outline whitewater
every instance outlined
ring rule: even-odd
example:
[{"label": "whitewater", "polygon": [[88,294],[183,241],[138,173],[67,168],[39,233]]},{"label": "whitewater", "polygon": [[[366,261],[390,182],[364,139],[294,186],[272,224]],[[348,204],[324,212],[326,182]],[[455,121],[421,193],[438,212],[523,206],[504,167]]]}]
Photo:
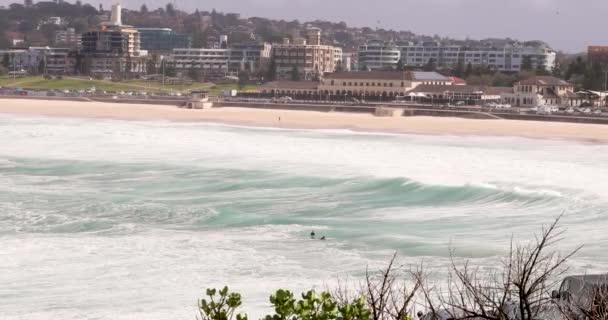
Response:
[{"label": "whitewater", "polygon": [[[438,271],[448,265],[450,250],[482,267],[495,267],[512,238],[526,240],[562,213],[565,232],[560,248],[565,251],[585,245],[570,263],[570,273],[608,272],[608,145],[508,137],[438,136],[360,133],[343,130],[294,130],[278,128],[257,128],[205,123],[146,122],[0,115],[0,319],[194,319],[197,301],[206,288],[225,285],[243,294],[245,309],[254,320],[269,312],[268,295],[279,287],[299,291],[312,288],[321,290],[343,278],[360,279],[367,267],[379,269],[396,250],[402,264],[423,264]],[[327,236],[327,241],[310,240],[310,231]]]}]

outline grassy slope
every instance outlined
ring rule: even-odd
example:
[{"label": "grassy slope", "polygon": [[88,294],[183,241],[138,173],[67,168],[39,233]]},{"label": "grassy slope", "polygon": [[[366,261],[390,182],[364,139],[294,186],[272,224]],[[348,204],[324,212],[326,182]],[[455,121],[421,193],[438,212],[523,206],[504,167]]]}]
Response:
[{"label": "grassy slope", "polygon": [[[79,79],[66,77],[60,80],[56,79],[46,80],[39,76],[37,77],[26,77],[13,79],[9,77],[0,77],[0,86],[6,87],[43,90],[85,90],[94,87],[99,90],[110,91],[135,91],[158,92],[162,91],[162,84],[158,82],[148,82],[137,80],[133,80],[118,82]],[[164,85],[164,91],[167,92],[171,91],[186,92],[193,90],[205,89],[210,90],[212,94],[219,94],[222,90],[231,89],[236,89],[237,85],[215,85],[203,83],[195,83],[188,85]],[[257,86],[247,85],[245,90],[257,89]]]}]

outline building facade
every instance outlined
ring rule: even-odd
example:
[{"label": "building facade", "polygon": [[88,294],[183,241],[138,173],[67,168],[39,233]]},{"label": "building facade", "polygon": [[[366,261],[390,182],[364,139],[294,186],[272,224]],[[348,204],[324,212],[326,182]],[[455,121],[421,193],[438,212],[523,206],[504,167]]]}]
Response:
[{"label": "building facade", "polygon": [[171,29],[167,28],[136,28],[140,35],[141,49],[156,53],[167,53],[172,52],[173,49],[178,48],[190,48],[192,40],[189,35],[181,34],[175,32]]},{"label": "building facade", "polygon": [[29,47],[28,49],[8,50],[0,51],[1,56],[7,55],[9,59],[9,71],[21,71],[33,74],[41,74],[62,75],[74,73],[76,68],[76,60],[71,49],[67,48],[39,47]]},{"label": "building facade", "polygon": [[217,78],[228,76],[229,74],[230,49],[189,48],[179,48],[173,50],[171,57],[171,61],[177,70],[183,73],[186,72],[196,72],[206,77]]},{"label": "building facade", "polygon": [[98,74],[106,76],[117,76],[121,74],[126,75],[132,73],[145,73],[146,67],[145,58],[146,52],[141,50],[140,35],[137,29],[130,26],[122,25],[121,20],[121,9],[119,4],[112,5],[112,14],[111,21],[102,24],[100,29],[87,32],[82,35],[82,46],[81,53],[88,65],[89,72],[93,74]]},{"label": "building facade", "polygon": [[444,86],[453,84],[451,79],[435,72],[388,71],[357,71],[355,72],[340,72],[328,74],[322,79],[319,86],[319,90],[325,94],[332,95],[344,95],[361,97],[372,96],[394,97],[403,95],[421,85]]},{"label": "building facade", "polygon": [[587,55],[588,53],[588,61],[593,64],[594,63],[608,63],[608,46],[590,46],[589,45]]},{"label": "building facade", "polygon": [[529,108],[548,105],[553,106],[568,106],[577,107],[583,102],[578,95],[574,92],[575,86],[563,80],[549,76],[537,76],[516,83],[513,88],[513,93],[507,93],[502,95],[503,102],[510,104],[516,107],[527,107]]},{"label": "building facade", "polygon": [[380,70],[388,70],[396,68],[401,57],[400,49],[392,44],[379,41],[373,41],[359,47],[358,58],[359,70],[363,71]]},{"label": "building facade", "polygon": [[[273,45],[272,56],[275,63],[277,76],[281,79],[288,79],[292,77],[294,70],[298,73],[299,78],[306,80],[314,79],[321,76],[326,73],[334,72],[337,66],[337,62],[341,57],[341,50],[337,50],[335,46],[321,45],[321,30],[317,28],[309,28],[306,33],[307,39],[294,44],[288,43],[290,42],[285,40],[283,44]],[[337,56],[339,51],[340,57]]]},{"label": "building facade", "polygon": [[253,73],[259,72],[269,66],[272,52],[272,46],[268,43],[244,43],[242,44],[236,44],[231,46],[229,54],[229,69],[235,71],[243,71]]},{"label": "building facade", "polygon": [[499,47],[469,47],[457,45],[443,45],[437,42],[407,43],[394,44],[374,41],[359,48],[359,69],[364,70],[395,69],[400,61],[405,66],[422,67],[430,64],[441,67],[454,67],[460,63],[464,66],[470,65],[475,66],[484,66],[494,70],[505,72],[520,72],[525,59],[529,59],[534,69],[539,65],[550,72],[555,67],[556,59],[556,52],[545,46],[530,46],[506,45]]},{"label": "building facade", "polygon": [[80,48],[81,44],[81,35],[76,33],[75,28],[68,28],[65,30],[59,30],[55,32],[55,44],[58,45],[76,49],[76,48]]}]

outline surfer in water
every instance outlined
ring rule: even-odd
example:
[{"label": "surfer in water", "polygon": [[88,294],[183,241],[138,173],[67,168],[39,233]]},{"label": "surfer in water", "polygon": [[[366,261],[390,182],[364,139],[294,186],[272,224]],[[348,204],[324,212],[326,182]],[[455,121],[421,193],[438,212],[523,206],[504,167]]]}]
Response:
[{"label": "surfer in water", "polygon": [[314,239],[316,234],[315,235],[314,229],[310,234],[311,239]]},{"label": "surfer in water", "polygon": [[323,241],[327,239],[325,238],[327,237],[323,236],[319,239]]}]

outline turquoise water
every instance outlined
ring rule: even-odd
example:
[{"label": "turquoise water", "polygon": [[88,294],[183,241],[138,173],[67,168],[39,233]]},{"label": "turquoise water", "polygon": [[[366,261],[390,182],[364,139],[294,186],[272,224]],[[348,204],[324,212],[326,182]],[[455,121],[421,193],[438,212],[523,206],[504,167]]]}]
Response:
[{"label": "turquoise water", "polygon": [[[368,134],[337,130],[304,131],[202,124],[67,119],[0,115],[0,313],[3,319],[182,319],[194,317],[196,300],[206,287],[226,284],[244,293],[248,312],[256,318],[268,310],[266,300],[271,290],[284,286],[296,290],[327,287],[346,275],[356,282],[367,266],[380,267],[394,251],[399,251],[401,262],[416,264],[423,260],[431,270],[444,270],[451,245],[457,254],[487,268],[495,265],[512,236],[529,240],[534,232],[563,212],[566,232],[562,250],[586,245],[572,261],[572,272],[605,272],[608,262],[605,250],[608,239],[608,146],[561,141],[546,141],[515,138]],[[308,236],[312,229],[329,241],[312,241]]]}]

